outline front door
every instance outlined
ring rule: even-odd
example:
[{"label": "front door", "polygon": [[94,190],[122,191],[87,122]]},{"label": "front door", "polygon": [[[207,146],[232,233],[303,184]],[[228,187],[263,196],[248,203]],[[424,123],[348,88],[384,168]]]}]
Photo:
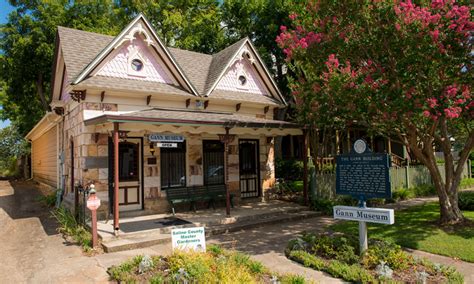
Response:
[{"label": "front door", "polygon": [[[142,140],[139,138],[127,138],[126,140],[119,142],[119,210],[122,211],[138,210],[142,209],[142,197],[143,193],[142,186]],[[109,197],[113,197],[113,173],[114,175],[113,166],[113,143],[109,143],[109,167],[109,182],[112,182],[109,187]],[[114,198],[110,198],[112,202]]]},{"label": "front door", "polygon": [[239,162],[240,184],[241,196],[242,198],[257,197],[260,195],[259,168],[259,154],[258,149],[259,145],[258,140],[242,140],[242,138],[239,142]]}]

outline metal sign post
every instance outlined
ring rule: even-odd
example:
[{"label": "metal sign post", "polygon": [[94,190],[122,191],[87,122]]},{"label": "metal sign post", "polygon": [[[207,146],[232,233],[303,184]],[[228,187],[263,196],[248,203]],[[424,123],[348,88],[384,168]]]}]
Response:
[{"label": "metal sign post", "polygon": [[364,140],[360,139],[355,142],[351,153],[337,156],[336,163],[336,194],[350,195],[359,199],[359,207],[338,206],[334,206],[334,219],[353,220],[359,222],[359,242],[361,254],[368,249],[367,222],[390,224],[394,224],[394,214],[393,209],[371,208],[366,208],[366,202],[367,198],[391,198],[390,174],[389,171],[390,159],[388,154],[372,153]]},{"label": "metal sign post", "polygon": [[89,197],[87,201],[87,208],[92,211],[91,212],[92,237],[92,246],[93,248],[97,247],[98,243],[97,226],[97,210],[100,206],[100,199],[98,199],[96,195],[95,187],[92,183],[92,185],[90,185]]},{"label": "metal sign post", "polygon": [[[359,221],[359,244],[360,252],[361,254],[367,250],[368,248],[367,226],[367,225],[365,221]],[[366,209],[366,203],[362,198],[360,201],[359,207]]]}]

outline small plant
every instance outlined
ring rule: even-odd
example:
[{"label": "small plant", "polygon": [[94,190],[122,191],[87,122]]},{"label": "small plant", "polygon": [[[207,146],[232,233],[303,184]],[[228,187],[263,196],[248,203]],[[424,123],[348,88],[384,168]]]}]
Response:
[{"label": "small plant", "polygon": [[317,198],[311,201],[311,209],[316,210],[314,211],[319,211],[325,214],[326,215],[331,215],[333,211],[333,206],[337,205],[335,203],[335,202],[329,199],[321,198]]},{"label": "small plant", "polygon": [[153,268],[154,264],[153,261],[149,255],[145,255],[142,259],[139,264],[139,273],[141,274],[146,272]]},{"label": "small plant", "polygon": [[393,270],[383,261],[381,261],[379,265],[378,264],[375,270],[380,279],[392,279],[393,274]]},{"label": "small plant", "polygon": [[406,200],[414,197],[414,193],[408,189],[404,188],[399,188],[392,193],[392,199],[395,201]]},{"label": "small plant", "polygon": [[78,224],[76,220],[69,210],[63,207],[59,207],[51,212],[52,216],[55,217],[59,225],[58,231],[63,234],[68,236],[72,238],[74,242],[78,244],[82,247],[84,251],[90,251],[92,248],[92,236],[90,232],[85,228],[82,225]]},{"label": "small plant", "polygon": [[45,206],[51,208],[55,206],[56,202],[57,191],[54,192],[47,195],[42,195],[37,198],[37,200],[43,204]]},{"label": "small plant", "polygon": [[361,263],[365,268],[373,269],[382,262],[387,265],[396,270],[403,270],[408,268],[414,261],[412,256],[408,254],[401,250],[401,247],[393,243],[384,240],[378,239],[371,239],[368,250],[364,254],[362,258]]},{"label": "small plant", "polygon": [[302,284],[306,283],[306,281],[304,277],[299,275],[286,275],[288,276],[284,276],[280,279],[280,283],[283,284]]},{"label": "small plant", "polygon": [[[108,271],[110,279],[123,283],[174,283],[178,284],[191,283],[267,283],[271,279],[272,283],[304,283],[304,279],[296,276],[280,276],[269,273],[267,269],[259,262],[253,260],[247,255],[239,252],[226,250],[216,246],[210,245],[207,252],[181,251],[176,251],[167,257],[151,256],[137,256],[119,265],[110,267]],[[143,269],[145,263],[147,263],[147,269]]]},{"label": "small plant", "polygon": [[423,197],[436,195],[436,190],[433,185],[424,184],[426,185],[421,185],[408,189],[413,192],[414,196],[419,197]]}]

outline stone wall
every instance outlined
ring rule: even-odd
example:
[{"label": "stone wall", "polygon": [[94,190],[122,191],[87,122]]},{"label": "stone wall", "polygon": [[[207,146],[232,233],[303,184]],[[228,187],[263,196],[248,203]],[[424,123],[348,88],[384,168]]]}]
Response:
[{"label": "stone wall", "polygon": [[[81,103],[68,110],[60,132],[61,138],[60,149],[64,150],[65,164],[63,173],[67,197],[70,201],[74,194],[71,188],[71,151],[70,146],[72,140],[74,144],[74,184],[80,183],[94,182],[98,197],[103,201],[98,215],[104,217],[108,209],[108,153],[109,133],[96,133],[95,126],[85,126],[83,122],[83,110],[100,110],[105,108],[110,111],[117,111],[117,105],[111,104],[89,103]],[[166,199],[166,194],[160,190],[160,149],[156,147],[154,155],[150,152],[150,145],[144,131],[136,130],[144,135],[143,144],[144,208],[148,211],[158,213],[170,212],[170,208]],[[184,133],[187,145],[186,172],[188,186],[203,185],[203,139],[218,139],[217,135],[213,136],[206,136]],[[246,139],[259,139],[260,169],[260,175],[262,199],[266,196],[266,191],[273,186],[275,181],[274,162],[274,147],[273,140],[262,136],[245,136]],[[230,192],[235,196],[235,202],[238,206],[240,199],[239,150],[239,137],[238,136],[229,144],[228,165],[228,183]]]}]

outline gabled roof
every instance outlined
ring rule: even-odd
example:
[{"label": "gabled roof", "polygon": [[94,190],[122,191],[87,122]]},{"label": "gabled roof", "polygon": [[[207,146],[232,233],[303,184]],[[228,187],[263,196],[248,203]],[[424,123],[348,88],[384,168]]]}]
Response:
[{"label": "gabled roof", "polygon": [[[153,35],[153,39],[159,44],[182,77],[193,94],[199,96],[206,96],[213,91],[213,97],[226,100],[237,101],[246,101],[271,105],[280,105],[286,103],[266,67],[248,38],[244,38],[215,54],[211,55],[174,48],[164,46],[154,30],[144,16],[140,14],[116,37],[62,27],[58,27],[59,47],[61,49],[66,67],[68,81],[73,85],[104,88],[110,86],[118,87],[132,90],[141,84],[145,85],[152,91],[180,94],[191,94],[186,90],[179,87],[156,83],[132,82],[135,80],[119,79],[113,79],[103,76],[87,77],[110,53],[120,43],[127,34],[138,22],[142,21]],[[231,64],[238,53],[247,43],[258,60],[278,95],[277,99],[267,96],[249,94],[242,92],[237,92],[214,90],[217,84]]]},{"label": "gabled roof", "polygon": [[202,94],[204,95],[208,95],[218,82],[226,70],[228,66],[232,59],[236,56],[237,52],[241,49],[245,42],[246,42],[247,38],[244,38],[226,48],[212,56],[213,58],[210,68],[210,71],[207,77],[206,86]]},{"label": "gabled roof", "polygon": [[114,38],[113,36],[105,35],[89,32],[64,27],[58,26],[58,34],[60,41],[60,46],[67,69],[68,81],[72,82],[85,68]]}]

